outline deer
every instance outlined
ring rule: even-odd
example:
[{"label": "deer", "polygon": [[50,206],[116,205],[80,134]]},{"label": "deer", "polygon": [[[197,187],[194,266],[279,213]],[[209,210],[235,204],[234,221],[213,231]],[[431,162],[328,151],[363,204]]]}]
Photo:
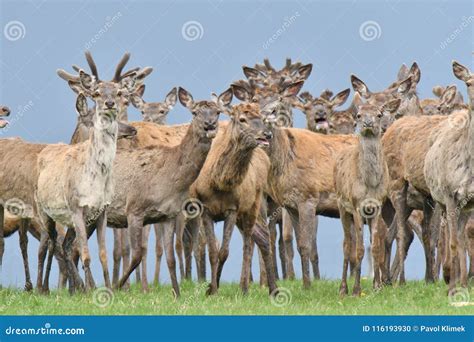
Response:
[{"label": "deer", "polygon": [[[75,145],[56,144],[45,147],[38,155],[38,182],[35,194],[38,214],[44,230],[48,232],[54,251],[56,243],[56,230],[54,221],[73,228],[66,235],[63,245],[70,284],[70,291],[74,292],[77,288],[84,289],[84,284],[72,262],[71,246],[77,236],[81,259],[85,273],[85,289],[89,290],[95,287],[90,267],[90,255],[88,247],[88,227],[96,221],[100,259],[103,271],[105,286],[110,287],[105,243],[103,241],[107,220],[106,208],[111,203],[114,191],[112,171],[113,162],[115,157],[118,132],[118,118],[120,98],[134,91],[136,73],[131,73],[119,82],[102,82],[80,69],[79,76],[83,92],[92,96],[96,105],[93,128],[88,140]],[[76,99],[76,108],[79,114],[87,111],[87,99],[81,92]]]},{"label": "deer", "polygon": [[[141,112],[144,122],[151,122],[160,125],[165,125],[167,116],[169,112],[175,105],[177,101],[177,88],[174,87],[166,96],[163,102],[152,102],[148,103],[143,100],[143,96],[145,89],[144,83],[131,98],[132,104]],[[154,283],[159,285],[159,279],[161,260],[163,254],[162,229],[158,224],[154,225],[155,237],[155,266]],[[147,241],[149,240],[150,226],[145,226],[143,231],[144,247],[141,266],[142,270],[141,274],[142,288],[144,283],[148,283],[147,276]],[[177,256],[181,256],[179,252]],[[180,266],[182,266],[182,262],[181,260]],[[179,141],[176,142],[176,146],[179,142]],[[118,232],[122,232],[119,229]]]},{"label": "deer", "polygon": [[347,100],[350,93],[350,89],[345,89],[333,97],[325,98],[329,93],[326,89],[319,97],[315,98],[308,92],[304,92],[300,94],[299,99],[302,100],[296,102],[295,106],[305,114],[307,122],[307,129],[308,129],[314,132],[325,134],[329,133],[331,126],[330,121],[335,113],[334,109],[344,104]]},{"label": "deer", "polygon": [[[385,246],[386,226],[382,223],[381,208],[388,196],[388,184],[389,180],[388,167],[384,159],[381,145],[382,127],[381,122],[384,114],[394,115],[400,105],[401,99],[394,99],[380,107],[369,104],[362,104],[358,109],[356,116],[357,133],[358,139],[357,144],[340,152],[334,165],[334,185],[336,192],[339,211],[344,233],[344,241],[343,245],[344,259],[340,295],[348,294],[347,283],[348,266],[351,252],[351,240],[356,239],[355,281],[353,291],[353,296],[360,296],[361,292],[360,282],[362,258],[364,254],[363,229],[364,222],[369,225],[372,233],[371,244],[375,262],[374,288],[378,289],[387,281],[388,275],[385,265]],[[355,236],[352,236],[352,227],[354,227]]]},{"label": "deer", "polygon": [[439,98],[435,99],[425,99],[421,101],[421,105],[423,110],[423,115],[448,115],[457,110],[463,109],[467,108],[462,99],[462,95],[458,92],[456,86],[448,86],[444,88],[440,86],[433,87],[433,93],[439,95]]},{"label": "deer", "polygon": [[456,265],[460,264],[460,285],[467,288],[467,273],[465,227],[474,209],[474,158],[472,154],[474,149],[474,120],[473,116],[474,106],[474,76],[469,69],[458,62],[453,60],[452,65],[454,76],[466,84],[469,98],[469,110],[452,114],[438,126],[438,130],[432,134],[430,146],[426,154],[424,166],[424,174],[427,186],[433,199],[445,209],[448,231],[449,250],[447,262],[450,268],[449,294],[455,292],[456,280]]},{"label": "deer", "polygon": [[[211,266],[211,282],[207,291],[208,295],[217,294],[221,275],[224,265],[229,253],[229,245],[234,227],[236,224],[243,235],[243,258],[240,285],[243,294],[247,294],[250,276],[250,259],[252,255],[252,245],[254,241],[257,245],[264,261],[270,295],[275,295],[277,290],[268,241],[268,230],[265,220],[265,215],[261,213],[268,169],[268,159],[263,151],[259,147],[266,148],[272,136],[266,126],[264,117],[261,113],[259,104],[250,102],[250,95],[245,88],[232,84],[233,94],[244,102],[230,107],[226,112],[231,118],[230,122],[213,144],[199,176],[192,185],[190,191],[191,197],[199,200],[203,205],[203,211],[201,217],[202,227],[205,231],[209,250],[209,259]],[[223,241],[218,252],[214,229],[214,222],[224,221]]]},{"label": "deer", "polygon": [[108,225],[115,228],[126,228],[130,230],[132,254],[131,263],[119,282],[117,287],[123,287],[131,273],[139,266],[143,255],[142,238],[143,225],[161,223],[163,227],[163,242],[174,293],[179,297],[180,292],[176,274],[173,240],[175,231],[175,218],[182,213],[183,205],[189,197],[189,187],[198,176],[211,147],[211,143],[218,131],[218,116],[230,103],[232,99],[232,92],[230,88],[219,96],[217,103],[210,101],[199,101],[195,102],[191,94],[183,88],[179,88],[178,97],[181,103],[193,114],[193,118],[185,136],[178,145],[173,147],[156,145],[143,148],[125,149],[119,149],[114,165],[116,186],[115,197],[108,209]]}]

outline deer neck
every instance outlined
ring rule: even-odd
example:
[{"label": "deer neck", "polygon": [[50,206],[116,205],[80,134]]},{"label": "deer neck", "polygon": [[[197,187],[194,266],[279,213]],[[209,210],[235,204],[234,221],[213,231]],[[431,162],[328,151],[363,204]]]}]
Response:
[{"label": "deer neck", "polygon": [[247,174],[253,154],[256,146],[250,146],[246,141],[246,137],[241,134],[236,124],[232,121],[226,129],[224,133],[224,140],[222,144],[223,147],[215,165],[214,166],[212,172],[212,179],[215,187],[221,190],[230,190],[241,184]]},{"label": "deer neck", "polygon": [[292,145],[290,138],[287,133],[287,129],[281,129],[277,128],[273,130],[273,136],[272,140],[268,149],[268,155],[270,159],[271,163],[271,175],[275,177],[282,176],[280,175],[284,174],[294,156]]},{"label": "deer neck", "polygon": [[176,146],[177,157],[176,172],[187,176],[184,178],[189,180],[189,184],[183,184],[187,189],[197,177],[206,159],[212,144],[212,139],[202,136],[196,120],[193,120],[188,129],[186,134],[183,138],[180,145]]},{"label": "deer neck", "polygon": [[367,187],[374,188],[380,186],[383,180],[384,168],[384,162],[382,148],[380,138],[379,136],[373,136],[369,137],[359,136],[359,173]]},{"label": "deer neck", "polygon": [[118,125],[117,121],[113,121],[109,124],[101,125],[98,118],[96,118],[94,125],[90,132],[89,141],[88,156],[86,166],[86,171],[93,175],[98,174],[106,175],[110,174],[115,156],[118,131]]}]

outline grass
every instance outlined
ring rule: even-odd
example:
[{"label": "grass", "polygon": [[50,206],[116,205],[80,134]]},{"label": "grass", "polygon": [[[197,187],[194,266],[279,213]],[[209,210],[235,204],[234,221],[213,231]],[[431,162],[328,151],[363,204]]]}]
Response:
[{"label": "grass", "polygon": [[[110,303],[107,293],[100,290],[89,293],[83,293],[71,296],[65,290],[52,291],[50,295],[41,295],[35,292],[27,293],[17,289],[0,289],[0,315],[7,315],[217,315],[474,315],[474,305],[457,307],[449,304],[446,285],[441,282],[429,285],[421,281],[410,281],[404,286],[387,287],[377,292],[372,290],[370,280],[363,279],[363,297],[357,298],[349,296],[341,299],[338,294],[339,281],[322,280],[313,282],[310,290],[303,290],[301,281],[280,281],[279,286],[286,297],[281,296],[282,302],[271,302],[266,290],[253,283],[246,297],[241,294],[238,284],[223,284],[216,296],[205,297],[206,284],[186,282],[181,285],[181,299],[175,300],[170,286],[152,287],[149,293],[142,293],[136,285],[127,290],[114,292]],[[464,297],[456,300],[465,300],[469,294],[464,292]],[[471,291],[470,296],[474,299],[474,292]],[[289,302],[285,298],[292,298]]]}]

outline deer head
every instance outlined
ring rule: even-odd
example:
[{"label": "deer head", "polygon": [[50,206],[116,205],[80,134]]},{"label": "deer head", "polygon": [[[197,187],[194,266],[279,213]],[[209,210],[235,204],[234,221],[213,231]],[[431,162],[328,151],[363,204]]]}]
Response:
[{"label": "deer head", "polygon": [[334,113],[334,109],[345,103],[350,93],[350,89],[345,89],[331,98],[332,92],[325,90],[318,98],[314,98],[307,92],[301,94],[299,98],[295,103],[295,107],[299,108],[305,114],[307,121],[307,126],[311,131],[324,134],[328,134],[330,129],[330,123],[329,125],[330,118]]},{"label": "deer head", "polygon": [[394,116],[397,110],[400,105],[401,101],[400,99],[394,99],[389,101],[381,106],[365,103],[360,106],[357,111],[355,124],[356,126],[356,131],[360,136],[365,137],[379,137],[384,133],[383,124],[383,118],[386,116]]},{"label": "deer head", "polygon": [[4,128],[5,127],[9,124],[7,120],[4,119],[4,117],[6,117],[10,115],[10,110],[8,107],[4,106],[0,106],[0,128]]},{"label": "deer head", "polygon": [[198,130],[200,138],[212,139],[217,135],[218,125],[218,121],[220,113],[227,111],[232,100],[233,94],[230,88],[225,91],[213,101],[194,101],[192,96],[188,91],[181,87],[178,87],[178,96],[180,103],[190,111],[193,115],[192,126]]},{"label": "deer head", "polygon": [[427,99],[423,108],[423,113],[426,115],[448,115],[452,113],[456,104],[457,87],[453,85],[444,88],[439,86],[433,88],[433,93],[439,93],[439,99]]},{"label": "deer head", "polygon": [[131,99],[132,104],[142,113],[143,120],[147,122],[152,122],[159,125],[164,125],[166,122],[166,118],[169,112],[175,105],[177,101],[177,88],[173,88],[166,96],[164,102],[152,102],[148,103],[143,100],[143,94],[145,89],[145,85],[141,84],[136,93],[132,94]]}]

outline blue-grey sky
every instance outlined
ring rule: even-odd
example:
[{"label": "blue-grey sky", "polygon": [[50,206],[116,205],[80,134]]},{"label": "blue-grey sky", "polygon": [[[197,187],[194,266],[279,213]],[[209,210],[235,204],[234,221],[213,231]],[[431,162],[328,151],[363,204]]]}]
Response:
[{"label": "blue-grey sky", "polygon": [[[421,98],[430,97],[433,85],[457,84],[465,95],[465,86],[452,76],[451,61],[455,59],[472,68],[474,5],[470,0],[420,1],[365,1],[361,0],[345,1],[158,1],[128,0],[116,1],[0,0],[0,103],[12,108],[11,126],[0,133],[0,137],[19,136],[31,142],[68,142],[75,127],[74,94],[55,72],[59,68],[70,70],[72,63],[85,67],[84,49],[90,49],[98,65],[101,78],[110,79],[116,64],[125,51],[133,53],[128,66],[152,66],[155,70],[147,79],[145,101],[161,101],[173,86],[184,86],[197,99],[208,98],[211,92],[223,92],[231,82],[243,77],[241,65],[253,65],[268,56],[275,66],[281,67],[286,57],[314,65],[312,74],[303,88],[318,95],[326,87],[336,92],[350,87],[349,76],[353,72],[373,90],[381,89],[393,81],[401,64],[417,61],[423,74],[418,89]],[[328,278],[340,278],[342,262],[342,228],[339,221],[321,218],[318,239],[321,275]],[[7,239],[2,278],[2,285],[22,286],[24,281],[17,236]],[[241,238],[236,230],[230,256],[223,274],[225,281],[238,281],[240,276]],[[407,273],[408,278],[422,278],[424,274],[424,260],[418,240],[408,256]],[[190,121],[190,114],[178,104],[169,114],[168,123],[181,123]],[[93,254],[93,272],[97,281],[102,282],[95,237],[89,241]],[[34,280],[36,275],[37,242],[30,238],[30,259]],[[296,127],[305,127],[304,115],[295,112]],[[109,265],[112,266],[112,233],[108,230]],[[131,107],[130,120],[141,120],[139,113]],[[152,278],[153,258],[149,258],[149,273]],[[169,279],[164,262],[162,279]],[[295,258],[296,264],[299,273],[299,258]],[[221,236],[220,224],[215,230]]]}]

